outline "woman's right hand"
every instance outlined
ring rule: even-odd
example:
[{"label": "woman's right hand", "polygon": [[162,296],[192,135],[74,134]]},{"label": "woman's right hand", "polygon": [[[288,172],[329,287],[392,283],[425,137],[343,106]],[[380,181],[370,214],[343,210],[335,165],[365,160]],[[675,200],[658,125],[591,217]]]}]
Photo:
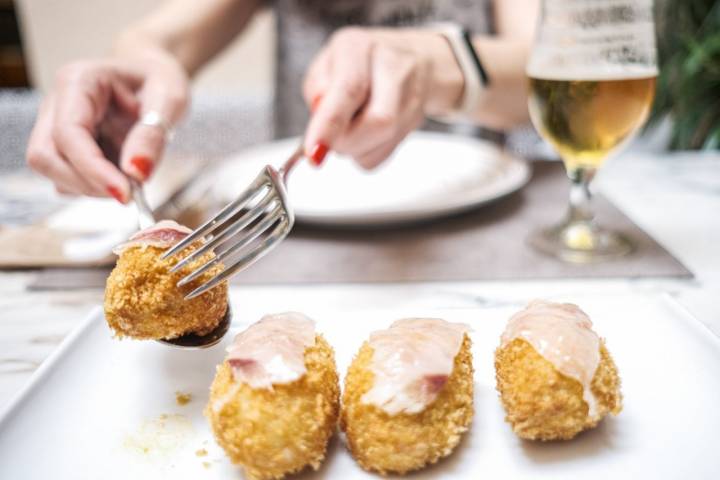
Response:
[{"label": "woman's right hand", "polygon": [[68,195],[111,196],[124,204],[130,199],[130,189],[126,174],[142,182],[149,177],[160,159],[165,145],[166,132],[163,127],[144,125],[137,123],[144,113],[156,111],[168,126],[174,125],[182,116],[187,106],[189,97],[188,76],[179,63],[165,59],[132,60],[104,60],[75,62],[64,67],[59,71],[53,92],[44,99],[28,145],[27,160],[31,168],[52,180],[59,193]]}]

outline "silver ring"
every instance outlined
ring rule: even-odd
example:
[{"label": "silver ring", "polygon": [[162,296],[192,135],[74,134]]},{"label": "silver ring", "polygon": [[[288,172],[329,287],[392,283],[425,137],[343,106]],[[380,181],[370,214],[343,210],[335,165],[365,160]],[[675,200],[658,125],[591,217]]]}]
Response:
[{"label": "silver ring", "polygon": [[158,111],[154,110],[150,110],[143,114],[137,124],[141,125],[160,128],[167,140],[171,140],[174,134],[174,130],[166,120],[162,117]]}]

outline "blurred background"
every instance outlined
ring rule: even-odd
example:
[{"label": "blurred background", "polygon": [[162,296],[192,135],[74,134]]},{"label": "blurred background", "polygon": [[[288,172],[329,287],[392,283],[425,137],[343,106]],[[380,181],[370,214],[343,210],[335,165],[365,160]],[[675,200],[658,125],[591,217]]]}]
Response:
[{"label": "blurred background", "polygon": [[[0,87],[33,87],[45,92],[51,86],[55,73],[60,66],[74,59],[99,57],[107,54],[117,33],[155,8],[159,2],[155,0],[125,0],[121,2],[109,0],[74,0],[70,2],[60,2],[49,0],[0,0],[2,53],[0,59]],[[272,12],[268,10],[257,16],[244,34],[204,69],[195,82],[196,92],[232,93],[240,91],[257,95],[271,95],[274,37]]]},{"label": "blurred background", "polygon": [[[107,54],[119,32],[158,6],[160,0],[74,0],[70,2],[47,0],[0,0],[0,153],[0,173],[25,171],[25,149],[42,95],[50,89],[58,68],[75,59],[102,57]],[[652,117],[646,128],[653,133],[638,142],[644,150],[718,149],[720,145],[720,0],[659,0],[654,3],[661,72]],[[269,7],[256,16],[245,32],[202,70],[194,79],[191,109],[169,149],[171,156],[197,158],[202,151],[203,161],[231,155],[241,149],[273,138],[272,104],[275,50],[275,19],[270,1]],[[6,176],[0,186],[0,199],[5,201],[0,216],[5,223],[27,223],[46,212],[29,213],[17,205],[18,192],[26,191],[19,180]],[[524,157],[555,156],[550,149],[544,149],[530,126],[514,136],[519,138],[517,152]],[[46,194],[54,195],[49,184]]]},{"label": "blurred background", "polygon": [[[22,167],[24,146],[32,124],[40,94],[50,89],[57,68],[74,59],[98,57],[108,53],[115,36],[125,27],[157,6],[158,0],[75,0],[69,3],[46,0],[0,0],[0,129],[3,147],[0,157],[0,171]],[[652,142],[662,148],[683,149],[717,149],[720,145],[720,4],[715,0],[658,0],[655,5],[661,72],[653,115],[648,125],[650,129],[662,125],[660,137]],[[217,122],[232,122],[234,113],[268,104],[272,95],[275,34],[272,9],[267,9],[254,19],[250,27],[200,73],[194,83],[194,116],[190,115],[188,128],[201,129],[208,137],[205,147],[209,154],[225,154],[245,145],[246,137],[214,128]],[[270,138],[269,126],[256,126],[261,132],[250,132],[256,141]],[[265,121],[266,109],[258,107],[259,125]],[[203,112],[204,124],[192,124],[199,111]],[[182,142],[173,148],[181,152],[192,148]],[[662,123],[668,114],[672,117],[672,127]]]}]

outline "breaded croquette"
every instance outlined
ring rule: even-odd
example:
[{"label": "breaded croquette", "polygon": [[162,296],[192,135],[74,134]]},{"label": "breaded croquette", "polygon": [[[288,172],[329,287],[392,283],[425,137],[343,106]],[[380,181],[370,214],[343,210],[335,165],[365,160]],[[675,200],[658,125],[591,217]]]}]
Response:
[{"label": "breaded croquette", "polygon": [[512,317],[502,338],[502,343],[495,354],[497,388],[507,414],[506,419],[519,437],[531,440],[568,440],[584,430],[595,427],[609,412],[617,416],[623,406],[617,369],[603,341],[592,330],[592,323],[585,313],[575,305],[533,301],[522,311]]},{"label": "breaded croquette", "polygon": [[[162,252],[186,236],[190,230],[171,221],[163,221],[150,228],[137,233],[127,242],[117,247],[115,251],[119,256],[117,263],[107,280],[104,303],[105,319],[118,337],[129,337],[137,339],[171,339],[188,333],[207,334],[219,324],[227,310],[227,284],[224,283],[193,299],[185,300],[185,295],[214,276],[220,266],[215,266],[187,285],[177,288],[178,281],[206,261],[212,253],[207,254],[176,272],[168,272],[178,259],[161,259]],[[189,246],[188,253],[198,246]]]},{"label": "breaded croquette", "polygon": [[383,474],[394,473],[402,474],[429,465],[450,454],[468,429],[473,417],[473,375],[471,343],[466,326],[437,319],[406,319],[395,322],[389,329],[373,333],[369,341],[364,343],[350,366],[346,376],[341,413],[341,428],[345,431],[349,449],[356,461],[365,469]]},{"label": "breaded croquette", "polygon": [[219,366],[211,388],[209,403],[205,411],[217,441],[234,463],[242,466],[249,479],[278,479],[308,467],[317,470],[324,459],[328,441],[336,429],[339,405],[339,388],[333,350],[320,334],[316,334],[313,321],[299,313],[285,313],[265,317],[237,336],[225,361]]}]

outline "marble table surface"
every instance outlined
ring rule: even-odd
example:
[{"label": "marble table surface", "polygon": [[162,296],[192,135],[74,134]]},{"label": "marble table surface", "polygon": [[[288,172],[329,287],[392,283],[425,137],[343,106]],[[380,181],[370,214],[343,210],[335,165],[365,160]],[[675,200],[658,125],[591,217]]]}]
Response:
[{"label": "marble table surface", "polygon": [[[370,305],[374,307],[397,306],[399,300],[406,306],[418,307],[517,302],[530,296],[561,297],[565,294],[655,292],[670,295],[716,335],[720,336],[720,166],[720,153],[696,154],[692,153],[662,154],[629,152],[610,161],[598,178],[597,187],[634,221],[680,260],[695,274],[695,278],[688,280],[662,278],[629,280],[625,279],[587,280],[568,279],[533,281],[392,284],[374,285],[250,286],[241,289],[258,300],[296,296],[350,308]],[[68,333],[80,323],[92,309],[101,303],[103,292],[99,290],[77,290],[42,292],[27,291],[26,286],[36,274],[31,271],[0,272],[0,411],[6,405]]]}]

